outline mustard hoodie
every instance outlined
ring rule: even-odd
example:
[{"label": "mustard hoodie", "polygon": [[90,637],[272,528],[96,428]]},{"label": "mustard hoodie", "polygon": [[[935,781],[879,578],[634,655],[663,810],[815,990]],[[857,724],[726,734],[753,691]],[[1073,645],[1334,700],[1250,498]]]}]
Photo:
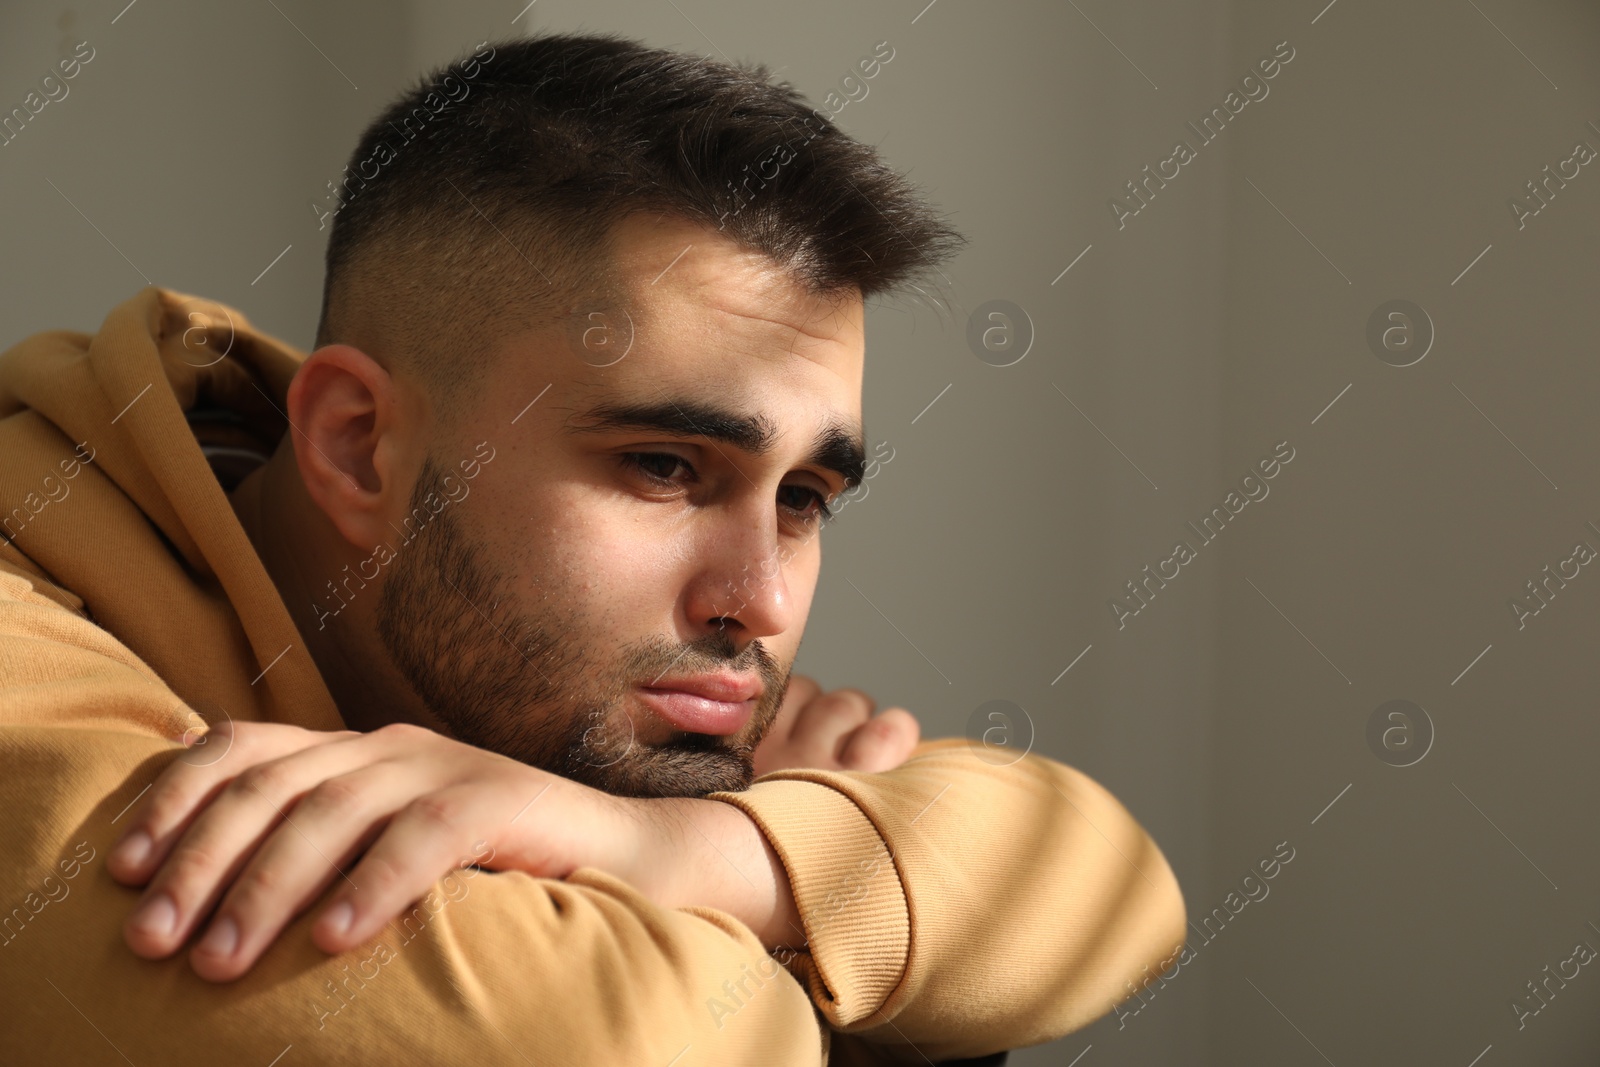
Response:
[{"label": "mustard hoodie", "polygon": [[365,947],[330,958],[309,941],[310,913],[293,923],[246,977],[220,986],[197,978],[183,953],[162,962],[134,957],[119,931],[139,894],[112,881],[103,860],[127,807],[186,749],[182,742],[225,717],[342,730],[339,713],[225,493],[285,432],[285,389],[305,354],[254,329],[236,309],[152,285],[112,310],[96,335],[61,330],[31,336],[0,355],[0,818],[0,1063],[273,1064],[515,1063],[652,1065],[936,1062],[1048,1041],[1111,1011],[1183,944],[1186,914],[1176,880],[1158,847],[1113,795],[1077,770],[1032,754],[1006,766],[958,739],[924,742],[903,767],[883,775],[797,770],[766,775],[744,793],[718,795],[755,819],[787,867],[808,938],[805,952],[770,957],[750,930],[717,910],[659,908],[622,881],[589,868],[557,881],[515,872],[455,871]]}]

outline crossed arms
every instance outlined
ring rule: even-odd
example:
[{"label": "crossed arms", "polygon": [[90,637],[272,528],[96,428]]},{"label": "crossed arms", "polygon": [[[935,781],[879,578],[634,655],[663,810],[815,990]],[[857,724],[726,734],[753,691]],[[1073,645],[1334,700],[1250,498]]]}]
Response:
[{"label": "crossed arms", "polygon": [[140,959],[123,943],[122,926],[137,896],[107,870],[106,852],[141,809],[139,795],[190,750],[172,736],[182,703],[138,658],[103,631],[33,589],[21,571],[0,566],[0,790],[10,811],[0,823],[0,984],[15,1012],[0,1036],[0,1059],[77,1061],[117,1051],[134,1062],[370,1063],[441,1061],[820,1064],[839,1033],[883,1062],[936,1062],[1049,1040],[1101,1016],[1183,938],[1184,910],[1174,877],[1156,845],[1115,798],[1077,770],[1034,755],[1002,768],[980,761],[961,740],[922,743],[902,766],[880,773],[794,769],[767,775],[746,792],[693,803],[745,814],[759,835],[718,837],[715,824],[682,823],[680,875],[665,877],[671,850],[595,856],[562,871],[586,843],[562,842],[554,789],[517,820],[547,852],[496,853],[509,869],[470,849],[452,856],[424,897],[350,950],[327,954],[315,925],[348,885],[338,878],[311,909],[292,916],[244,976],[222,984],[202,980],[183,958]]}]

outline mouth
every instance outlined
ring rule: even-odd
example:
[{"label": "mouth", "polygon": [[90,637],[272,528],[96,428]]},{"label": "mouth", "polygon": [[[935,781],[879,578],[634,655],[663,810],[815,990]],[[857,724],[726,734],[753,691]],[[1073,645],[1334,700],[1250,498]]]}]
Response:
[{"label": "mouth", "polygon": [[637,686],[640,697],[657,716],[677,729],[690,733],[725,736],[737,733],[749,722],[761,695],[763,686],[760,678],[729,674],[707,674],[660,680],[658,684]]}]

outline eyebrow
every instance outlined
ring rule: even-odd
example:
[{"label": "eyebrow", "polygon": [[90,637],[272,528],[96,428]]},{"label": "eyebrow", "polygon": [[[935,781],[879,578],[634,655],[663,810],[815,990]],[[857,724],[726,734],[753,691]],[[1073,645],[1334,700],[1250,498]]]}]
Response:
[{"label": "eyebrow", "polygon": [[[671,398],[657,402],[625,403],[603,403],[568,418],[569,433],[654,432],[673,437],[699,437],[726,444],[754,457],[770,453],[780,435],[771,419],[760,413],[745,413],[701,401]],[[842,477],[846,491],[862,483],[865,470],[865,448],[861,427],[835,419],[818,430],[805,462]]]}]

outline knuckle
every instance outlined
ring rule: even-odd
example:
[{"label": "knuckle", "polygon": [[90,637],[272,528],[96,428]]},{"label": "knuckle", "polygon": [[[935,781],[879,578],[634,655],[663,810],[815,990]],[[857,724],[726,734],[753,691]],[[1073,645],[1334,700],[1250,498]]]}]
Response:
[{"label": "knuckle", "polygon": [[876,743],[888,742],[896,738],[903,728],[895,718],[886,718],[882,716],[877,716],[869,719],[858,728],[857,735],[865,740]]},{"label": "knuckle", "polygon": [[229,788],[237,795],[260,794],[274,801],[280,800],[286,793],[289,787],[289,773],[283,764],[273,762],[254,765],[240,772],[234,779]]},{"label": "knuckle", "polygon": [[435,793],[416,798],[406,809],[409,817],[429,828],[448,829],[454,828],[459,818],[459,809],[457,804],[448,797]]},{"label": "knuckle", "polygon": [[311,790],[300,804],[301,809],[317,815],[335,814],[353,814],[363,807],[363,791],[358,784],[346,777],[336,777],[323,782]]},{"label": "knuckle", "polygon": [[301,727],[278,723],[254,722],[240,722],[229,719],[214,729],[227,731],[221,734],[221,738],[231,743],[228,752],[230,757],[259,759],[274,752],[293,751],[305,747],[305,741],[314,736],[313,732]]},{"label": "knuckle", "polygon": [[221,865],[219,858],[208,849],[193,845],[178,847],[162,871],[164,877],[163,884],[180,897],[192,891],[195,887],[213,877],[218,871]]},{"label": "knuckle", "polygon": [[874,772],[892,769],[902,764],[917,740],[919,730],[914,719],[901,709],[891,709],[869,720],[853,731],[839,761],[848,769]]},{"label": "knuckle", "polygon": [[265,739],[263,733],[257,728],[262,724],[234,721],[230,719],[212,728],[218,733],[219,739],[231,742],[228,752],[242,757],[261,749]]},{"label": "knuckle", "polygon": [[900,707],[892,707],[885,710],[877,716],[875,721],[881,722],[886,731],[895,735],[908,735],[912,737],[920,736],[920,723],[908,710]]},{"label": "knuckle", "polygon": [[165,782],[155,787],[146,803],[145,809],[137,821],[157,834],[167,832],[181,822],[194,806],[194,792],[177,782]]},{"label": "knuckle", "polygon": [[821,686],[816,680],[808,676],[800,675],[791,675],[786,693],[786,697],[790,699],[798,699],[803,702],[807,702],[821,692]]},{"label": "knuckle", "polygon": [[846,703],[853,708],[863,710],[869,714],[876,706],[876,702],[871,696],[859,689],[847,687],[834,691],[834,695],[840,700]]},{"label": "knuckle", "polygon": [[868,750],[876,752],[888,747],[898,734],[891,723],[878,718],[868,720],[850,734],[847,751],[855,751]]},{"label": "knuckle", "polygon": [[827,692],[817,697],[813,702],[821,713],[830,718],[851,718],[860,719],[869,716],[875,705],[871,698],[859,690],[846,688]]},{"label": "knuckle", "polygon": [[287,886],[284,870],[264,863],[246,872],[240,879],[231,895],[230,908],[236,911],[254,912],[280,899]]},{"label": "knuckle", "polygon": [[900,733],[904,743],[907,748],[907,753],[921,741],[922,735],[921,724],[916,718],[907,713],[904,726]]},{"label": "knuckle", "polygon": [[359,878],[362,890],[377,897],[387,897],[402,881],[402,873],[396,865],[379,855],[370,854],[362,862]]}]

